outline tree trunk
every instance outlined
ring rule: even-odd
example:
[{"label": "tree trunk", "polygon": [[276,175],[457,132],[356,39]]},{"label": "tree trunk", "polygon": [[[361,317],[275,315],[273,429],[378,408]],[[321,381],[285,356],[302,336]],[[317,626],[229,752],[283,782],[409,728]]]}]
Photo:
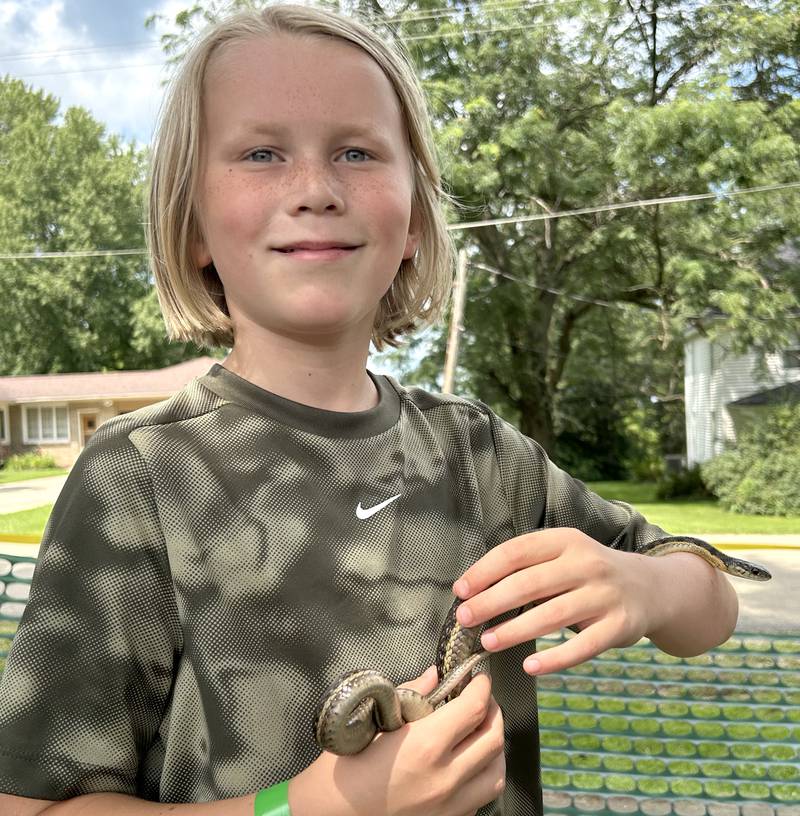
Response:
[{"label": "tree trunk", "polygon": [[519,386],[519,396],[515,402],[520,418],[519,429],[526,435],[536,440],[549,454],[553,451],[555,440],[553,416],[553,396],[549,377],[550,365],[550,332],[556,296],[548,292],[541,291],[535,299],[533,307],[520,327],[524,334],[524,342],[511,347],[514,368]]}]

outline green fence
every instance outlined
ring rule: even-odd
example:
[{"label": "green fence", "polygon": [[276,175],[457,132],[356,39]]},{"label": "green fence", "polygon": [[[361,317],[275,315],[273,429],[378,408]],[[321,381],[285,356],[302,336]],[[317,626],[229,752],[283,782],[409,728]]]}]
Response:
[{"label": "green fence", "polygon": [[16,629],[28,598],[33,572],[37,559],[0,554],[0,673],[4,667],[13,634]]},{"label": "green fence", "polygon": [[[700,657],[681,659],[662,653],[646,641],[631,648],[610,650],[595,659],[560,674],[543,676],[538,679],[545,813],[551,816],[558,814],[642,814],[652,816],[800,816],[800,630],[796,636],[737,635],[718,648]],[[29,593],[35,559],[0,554],[0,673]],[[563,640],[562,634],[539,640],[539,649],[550,648]]]},{"label": "green fence", "polygon": [[[717,649],[696,658],[680,659],[663,653],[646,641],[632,648],[611,650],[591,661],[557,675],[539,678],[539,699],[543,778],[548,813],[604,813],[682,814],[686,816],[800,816],[800,631],[797,636],[736,635]],[[539,648],[551,647],[562,640],[562,636],[540,640]]]}]

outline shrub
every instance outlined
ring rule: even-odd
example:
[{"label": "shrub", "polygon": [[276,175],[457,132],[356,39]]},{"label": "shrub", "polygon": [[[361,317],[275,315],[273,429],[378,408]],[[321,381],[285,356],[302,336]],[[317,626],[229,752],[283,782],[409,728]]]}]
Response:
[{"label": "shrub", "polygon": [[10,472],[15,472],[27,470],[52,469],[57,467],[55,460],[52,455],[34,452],[12,455],[4,463],[3,469]]},{"label": "shrub", "polygon": [[656,489],[656,497],[661,500],[677,498],[692,498],[705,499],[712,498],[713,495],[704,482],[700,467],[696,465],[691,468],[667,474],[658,481]]},{"label": "shrub", "polygon": [[702,477],[710,489],[719,499],[722,506],[734,512],[767,515],[789,515],[800,514],[800,405],[778,407],[765,416],[764,421],[756,424],[738,440],[736,447],[701,466]]}]

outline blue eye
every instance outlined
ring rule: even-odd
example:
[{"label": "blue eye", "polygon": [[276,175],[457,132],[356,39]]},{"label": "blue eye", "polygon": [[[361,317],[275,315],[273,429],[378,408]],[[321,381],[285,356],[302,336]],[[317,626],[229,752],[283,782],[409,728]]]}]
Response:
[{"label": "blue eye", "polygon": [[264,158],[267,156],[274,156],[273,150],[265,149],[256,149],[251,152],[247,155],[247,159],[252,161],[261,162],[271,162],[271,158]]},{"label": "blue eye", "polygon": [[343,155],[347,156],[350,154],[359,154],[366,159],[370,158],[368,154],[364,150],[352,148],[351,149],[347,149]]}]

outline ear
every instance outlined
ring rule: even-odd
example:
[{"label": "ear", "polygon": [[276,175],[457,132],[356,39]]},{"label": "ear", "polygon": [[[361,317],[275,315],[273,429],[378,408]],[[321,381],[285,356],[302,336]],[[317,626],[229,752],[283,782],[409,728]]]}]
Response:
[{"label": "ear", "polygon": [[196,229],[196,236],[190,241],[192,257],[198,269],[203,269],[212,262],[212,258],[204,237],[200,233],[199,229]]},{"label": "ear", "polygon": [[422,235],[422,227],[421,220],[416,209],[412,208],[410,223],[403,255],[403,259],[407,259],[412,258],[419,246]]}]

